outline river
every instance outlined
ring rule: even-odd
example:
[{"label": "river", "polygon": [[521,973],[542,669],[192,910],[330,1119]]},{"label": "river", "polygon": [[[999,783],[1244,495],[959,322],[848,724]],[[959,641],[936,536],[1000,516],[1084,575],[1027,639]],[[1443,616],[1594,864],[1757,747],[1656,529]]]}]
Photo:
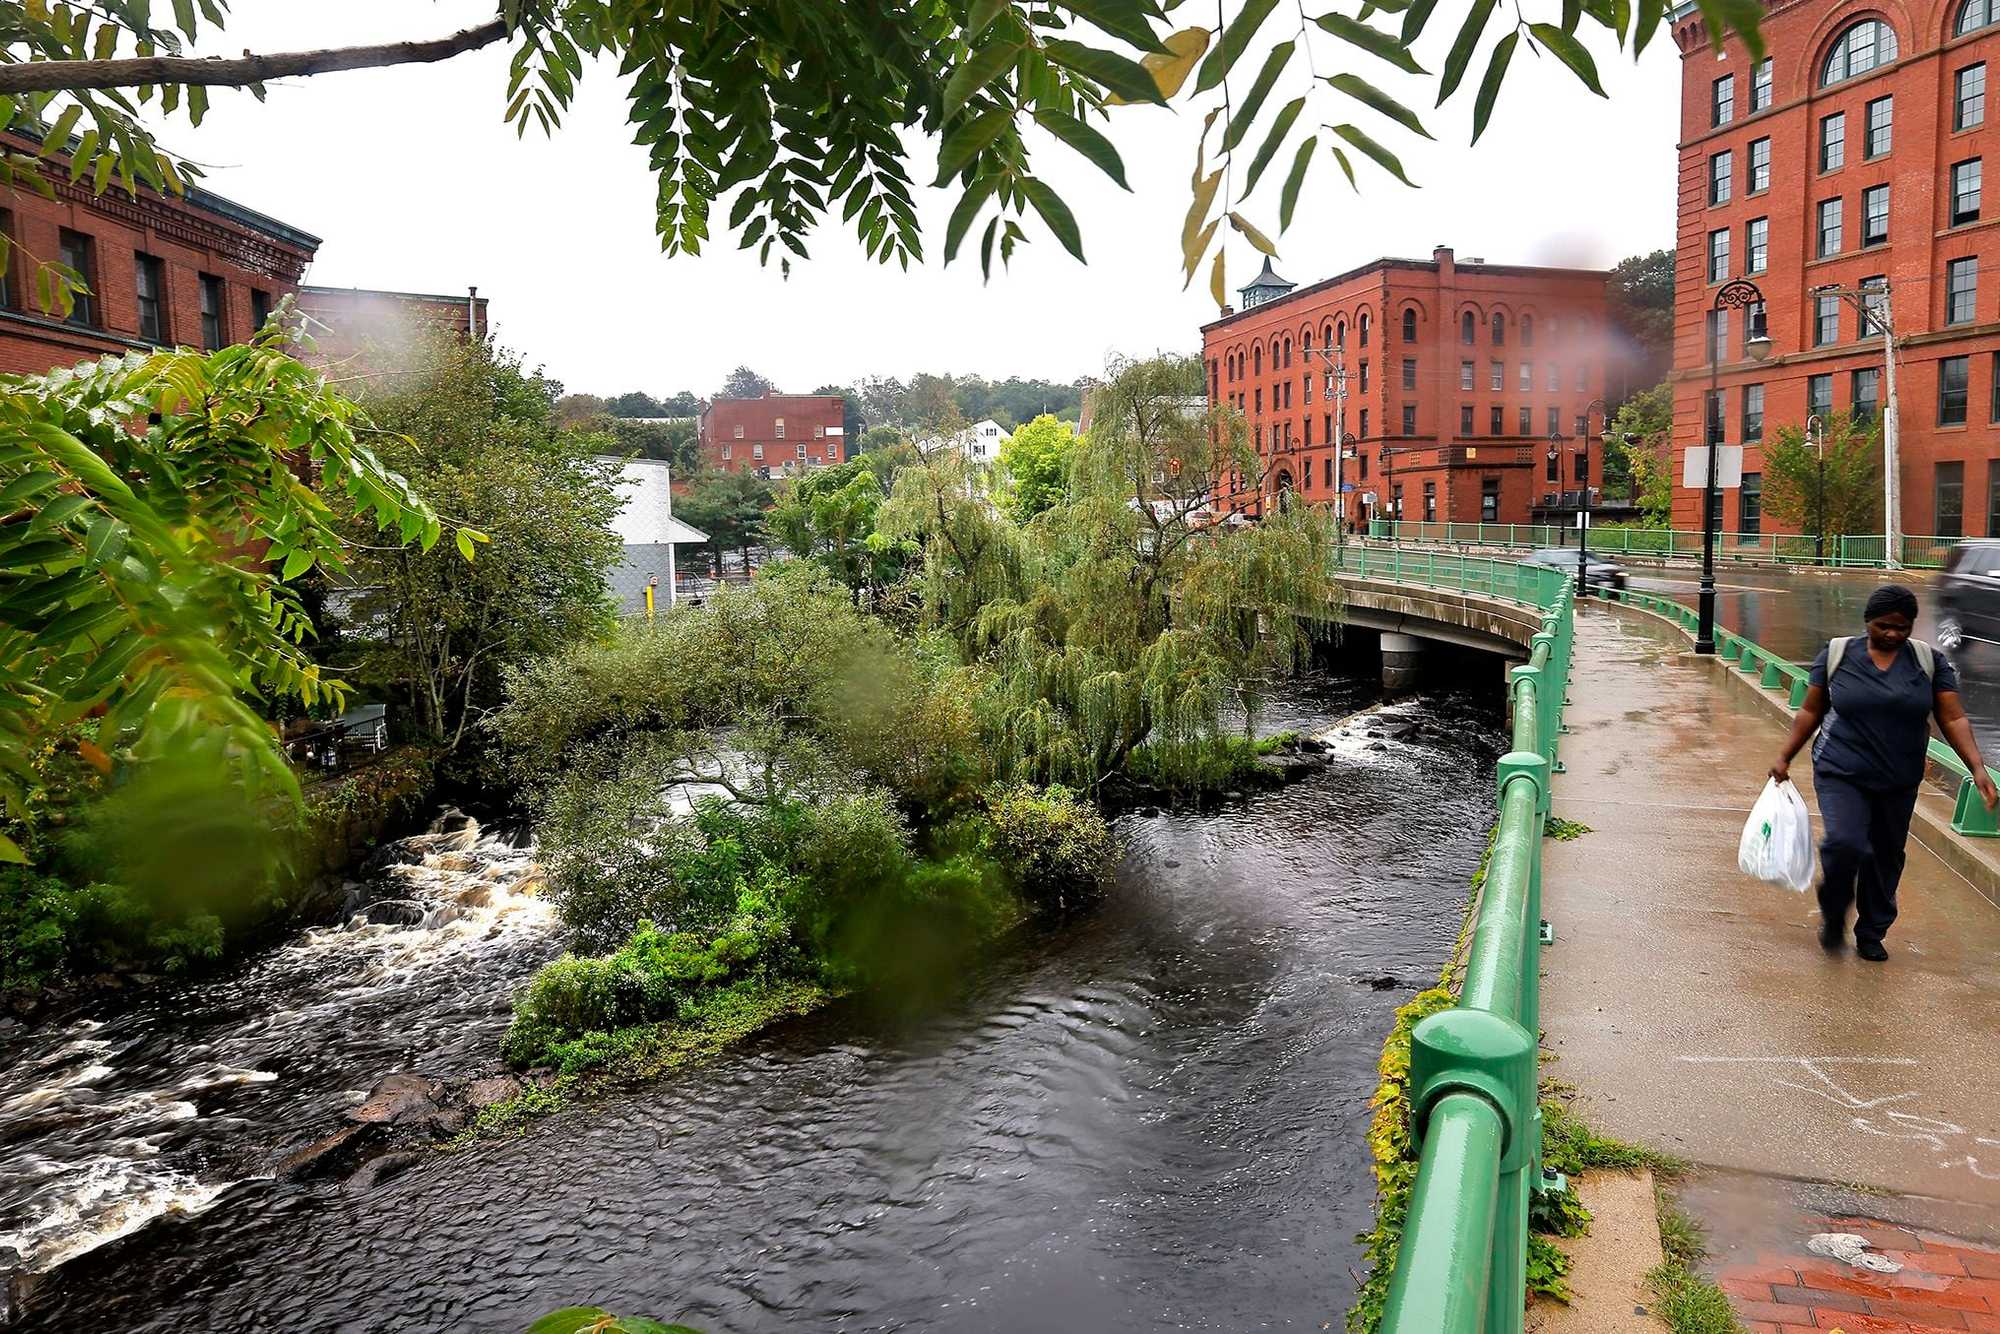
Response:
[{"label": "river", "polygon": [[1196,811],[1128,814],[1119,823],[1129,848],[1112,893],[1089,914],[1036,932],[979,971],[951,1004],[918,1020],[887,1021],[852,1003],[785,1025],[708,1065],[425,1163],[374,1188],[274,1179],[269,1166],[285,1148],[324,1130],[384,1072],[472,1075],[490,1065],[511,986],[557,947],[545,906],[522,886],[530,859],[496,840],[438,848],[383,893],[411,905],[285,944],[227,979],[154,989],[140,1002],[11,1039],[0,1078],[0,1266],[10,1246],[44,1269],[17,1315],[17,1329],[511,1331],[572,1302],[680,1320],[706,1331],[1318,1330],[1342,1321],[1373,1203],[1364,1136],[1380,1043],[1396,1006],[1438,973],[1492,817],[1491,766],[1499,751],[1497,667],[1489,692],[1427,692],[1383,707],[1424,730],[1387,746],[1362,734],[1373,690],[1351,678],[1315,677],[1286,693],[1265,721],[1328,736],[1335,762],[1299,783]]}]

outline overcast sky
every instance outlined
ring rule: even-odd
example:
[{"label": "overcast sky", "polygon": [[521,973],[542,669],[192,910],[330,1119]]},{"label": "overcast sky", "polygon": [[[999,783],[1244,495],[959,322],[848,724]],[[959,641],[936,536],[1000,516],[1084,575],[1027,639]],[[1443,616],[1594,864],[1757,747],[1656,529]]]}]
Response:
[{"label": "overcast sky", "polygon": [[[908,273],[868,262],[849,231],[823,227],[788,281],[721,237],[702,256],[663,257],[653,231],[655,182],[626,125],[623,83],[612,68],[591,68],[567,121],[549,141],[502,125],[506,54],[498,46],[441,65],[326,75],[275,86],[262,107],[245,94],[220,92],[202,129],[174,124],[166,142],[207,166],[209,188],[325,238],[307,282],[434,292],[480,287],[499,338],[578,392],[715,390],[730,367],[746,362],[789,391],[921,370],[1066,380],[1099,371],[1110,354],[1199,347],[1198,325],[1216,314],[1203,279],[1181,291],[1178,242],[1199,121],[1185,112],[1122,108],[1108,129],[1123,153],[1134,192],[1125,194],[1065,148],[1046,141],[1035,158],[1081,219],[1089,264],[1081,266],[1041,231],[1008,271],[983,286],[974,255],[942,268],[942,228],[956,194],[921,189],[930,262]],[[1611,101],[1597,100],[1550,60],[1518,55],[1485,140],[1468,149],[1470,97],[1484,58],[1450,105],[1426,118],[1438,142],[1425,142],[1357,107],[1353,117],[1397,148],[1419,189],[1409,190],[1364,162],[1357,197],[1323,151],[1280,248],[1279,272],[1301,286],[1384,254],[1423,257],[1438,243],[1495,262],[1601,264],[1673,243],[1679,57],[1664,27],[1639,64],[1593,40]],[[229,54],[435,36],[485,19],[492,0],[345,0],[338,5],[236,0],[228,30],[199,53]],[[1319,74],[1346,67],[1375,78],[1387,67],[1314,32]],[[1273,226],[1287,149],[1267,175],[1249,216]],[[1231,292],[1254,273],[1259,256],[1234,237],[1228,261]],[[1446,45],[1459,6],[1445,5],[1424,41]],[[929,180],[935,152],[921,145],[910,174]],[[1305,62],[1294,61],[1295,88],[1272,95],[1272,109],[1304,87]],[[1278,34],[1276,18],[1245,69]],[[1321,89],[1322,117],[1338,96]],[[1442,51],[1419,51],[1433,69]]]}]

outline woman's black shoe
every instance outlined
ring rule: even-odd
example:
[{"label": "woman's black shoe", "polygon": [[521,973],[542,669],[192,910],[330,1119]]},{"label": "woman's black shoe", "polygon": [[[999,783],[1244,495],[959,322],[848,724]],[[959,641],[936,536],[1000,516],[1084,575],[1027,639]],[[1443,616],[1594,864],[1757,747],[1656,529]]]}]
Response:
[{"label": "woman's black shoe", "polygon": [[1857,955],[1862,959],[1874,962],[1882,962],[1888,960],[1888,953],[1880,941],[1857,941],[1856,948]]},{"label": "woman's black shoe", "polygon": [[1841,948],[1845,940],[1844,924],[1839,917],[1824,917],[1819,933],[1819,941],[1824,949],[1831,951]]}]

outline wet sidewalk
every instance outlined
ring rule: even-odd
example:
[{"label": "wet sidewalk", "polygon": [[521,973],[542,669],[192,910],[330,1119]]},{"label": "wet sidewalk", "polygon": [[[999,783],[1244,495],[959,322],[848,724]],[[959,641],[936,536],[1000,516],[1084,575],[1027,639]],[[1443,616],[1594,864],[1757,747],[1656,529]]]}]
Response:
[{"label": "wet sidewalk", "polygon": [[[1718,1269],[1818,1272],[1780,1262],[1837,1220],[1887,1220],[1971,1243],[2000,1241],[2000,912],[1913,837],[1887,965],[1820,950],[1815,899],[1746,878],[1734,866],[1738,835],[1785,732],[1745,687],[1688,654],[1684,635],[1636,611],[1580,608],[1577,650],[1553,810],[1593,832],[1546,846],[1545,909],[1557,939],[1545,952],[1542,1020],[1554,1077],[1576,1086],[1588,1118],[1605,1133],[1668,1151],[1713,1171],[1688,1201],[1713,1233]],[[1754,1317],[1773,1329],[1815,1328],[1815,1312],[1844,1314],[1848,1333],[1903,1328],[2000,1329],[2000,1294],[1968,1291],[1933,1324],[1871,1312],[1868,1296],[1833,1289],[1824,1310],[1806,1303],[1790,1322],[1771,1321],[1771,1301]],[[1802,756],[1793,774],[1813,806],[1810,765]],[[1882,1273],[1854,1271],[1855,1281],[1895,1287]]]}]

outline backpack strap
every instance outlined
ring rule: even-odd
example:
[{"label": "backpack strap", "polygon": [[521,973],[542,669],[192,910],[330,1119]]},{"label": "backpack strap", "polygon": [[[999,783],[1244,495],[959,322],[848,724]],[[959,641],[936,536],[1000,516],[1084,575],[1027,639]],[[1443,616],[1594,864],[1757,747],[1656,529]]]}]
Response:
[{"label": "backpack strap", "polygon": [[1908,642],[1912,648],[1923,671],[1927,678],[1935,680],[1935,662],[1936,650],[1929,642],[1912,639]]},{"label": "backpack strap", "polygon": [[1826,675],[1829,688],[1853,637],[1834,637],[1828,641]]}]

